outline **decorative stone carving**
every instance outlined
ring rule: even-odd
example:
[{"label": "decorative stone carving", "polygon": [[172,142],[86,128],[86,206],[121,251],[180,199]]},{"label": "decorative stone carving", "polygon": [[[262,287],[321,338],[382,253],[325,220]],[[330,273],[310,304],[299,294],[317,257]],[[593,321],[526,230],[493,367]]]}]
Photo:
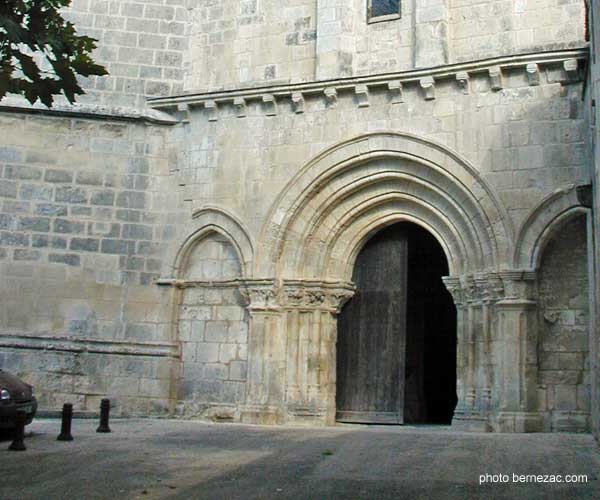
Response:
[{"label": "decorative stone carving", "polygon": [[502,271],[498,274],[502,280],[505,292],[504,300],[523,300],[528,301],[532,299],[533,293],[533,286],[535,282],[535,272],[526,270],[513,270],[509,271]]},{"label": "decorative stone carving", "polygon": [[246,302],[247,306],[250,311],[270,310],[279,310],[278,300],[279,288],[274,280],[244,280],[240,282],[240,293],[242,297]]},{"label": "decorative stone carving", "polygon": [[464,72],[458,72],[456,75],[456,80],[464,95],[465,94],[469,94],[470,92],[470,78],[468,73],[463,71]]},{"label": "decorative stone carving", "polygon": [[370,107],[369,98],[368,87],[365,85],[357,85],[355,88],[355,93],[358,103],[358,107]]},{"label": "decorative stone carving", "polygon": [[340,311],[343,306],[355,293],[355,288],[351,284],[344,282],[297,281],[285,281],[283,285],[282,303],[285,307],[290,308],[323,309],[336,314]]},{"label": "decorative stone carving", "polygon": [[565,72],[567,77],[567,81],[571,82],[579,80],[579,65],[577,59],[568,59],[563,62],[563,68]]},{"label": "decorative stone carving", "polygon": [[181,118],[180,118],[182,123],[189,123],[191,120],[191,110],[189,105],[181,103],[177,105],[177,111]]},{"label": "decorative stone carving", "polygon": [[247,113],[246,100],[242,97],[236,97],[234,100],[234,106],[236,109],[236,116],[240,118],[246,117]]},{"label": "decorative stone carving", "polygon": [[208,120],[209,122],[213,122],[218,121],[218,107],[216,102],[212,100],[211,100],[204,102],[204,106],[208,113]]},{"label": "decorative stone carving", "polygon": [[333,87],[329,87],[324,90],[324,92],[326,99],[327,105],[332,108],[333,108],[337,107],[338,97],[337,90]]},{"label": "decorative stone carving", "polygon": [[292,105],[293,111],[297,114],[305,113],[304,112],[304,108],[305,102],[303,94],[299,92],[296,92],[291,95]]},{"label": "decorative stone carving", "polygon": [[431,100],[435,99],[435,80],[431,77],[425,77],[420,80],[420,85],[423,90],[425,100]]},{"label": "decorative stone carving", "polygon": [[503,78],[502,71],[500,67],[493,67],[488,70],[490,81],[490,85],[491,89],[497,91],[503,89]]},{"label": "decorative stone carving", "polygon": [[530,86],[540,86],[540,73],[538,65],[535,63],[531,63],[526,66],[526,70],[528,81]]},{"label": "decorative stone carving", "polygon": [[442,277],[443,281],[448,291],[452,296],[456,307],[460,307],[464,305],[465,299],[462,286],[459,277]]},{"label": "decorative stone carving", "polygon": [[403,92],[403,88],[402,84],[400,80],[395,80],[388,82],[388,89],[391,95],[391,104],[397,104],[404,102]]},{"label": "decorative stone carving", "polygon": [[265,115],[268,116],[277,116],[278,112],[277,102],[275,96],[271,94],[263,94],[262,101],[264,105]]}]

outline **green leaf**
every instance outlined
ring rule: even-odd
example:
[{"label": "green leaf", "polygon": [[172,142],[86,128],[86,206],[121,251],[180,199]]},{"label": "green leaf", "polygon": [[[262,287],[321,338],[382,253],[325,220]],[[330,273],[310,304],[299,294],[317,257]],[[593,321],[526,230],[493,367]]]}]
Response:
[{"label": "green leaf", "polygon": [[[8,93],[16,93],[25,97],[29,102],[34,103],[38,100],[50,107],[54,96],[62,93],[73,104],[77,96],[85,93],[78,83],[76,75],[87,77],[94,75],[102,76],[108,74],[105,68],[92,60],[91,53],[96,47],[96,40],[90,37],[78,35],[74,25],[63,18],[60,9],[71,5],[71,0],[0,0],[0,100]],[[41,78],[42,72],[34,54],[37,52],[43,55],[52,68],[51,74],[47,77]],[[27,80],[15,75],[15,68],[13,62],[16,58],[18,66]]]}]

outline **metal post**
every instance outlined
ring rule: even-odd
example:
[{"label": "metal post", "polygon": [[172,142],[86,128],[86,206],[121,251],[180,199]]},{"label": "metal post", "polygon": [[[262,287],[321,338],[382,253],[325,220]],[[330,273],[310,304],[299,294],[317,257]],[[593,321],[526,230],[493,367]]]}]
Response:
[{"label": "metal post", "polygon": [[8,449],[15,451],[23,451],[27,449],[24,443],[24,432],[26,417],[25,411],[21,410],[17,410],[15,416],[15,421],[14,434],[13,441]]},{"label": "metal post", "polygon": [[59,441],[72,441],[73,439],[71,432],[71,427],[73,411],[73,406],[69,403],[64,403],[62,413],[61,431],[57,439]]},{"label": "metal post", "polygon": [[110,399],[102,399],[100,407],[100,424],[96,431],[99,433],[109,433],[112,431],[109,427]]}]

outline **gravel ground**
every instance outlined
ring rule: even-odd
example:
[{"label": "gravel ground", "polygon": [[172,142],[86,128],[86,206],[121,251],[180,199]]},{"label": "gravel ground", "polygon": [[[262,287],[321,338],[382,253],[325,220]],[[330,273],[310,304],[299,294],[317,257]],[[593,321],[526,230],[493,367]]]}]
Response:
[{"label": "gravel ground", "polygon": [[[10,438],[0,439],[0,499],[150,499],[161,498],[184,499],[440,499],[595,499],[600,498],[600,452],[592,436],[571,434],[531,434],[525,435],[458,433],[447,427],[339,426],[331,428],[265,427],[229,424],[211,424],[189,421],[143,419],[112,420],[112,434],[96,434],[96,420],[74,420],[73,425],[74,442],[56,442],[60,421],[39,419],[27,428],[26,452],[9,452]],[[587,483],[514,483],[512,474],[548,476],[541,479],[551,480],[553,475],[587,475]],[[509,482],[480,484],[480,474],[505,474]]]}]

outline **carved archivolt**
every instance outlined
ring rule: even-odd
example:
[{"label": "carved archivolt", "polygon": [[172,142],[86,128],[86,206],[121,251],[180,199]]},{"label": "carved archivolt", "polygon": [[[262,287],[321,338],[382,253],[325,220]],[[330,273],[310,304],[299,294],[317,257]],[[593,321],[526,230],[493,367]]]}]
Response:
[{"label": "carved archivolt", "polygon": [[528,215],[519,229],[513,256],[513,268],[534,270],[538,268],[542,252],[546,244],[565,221],[578,214],[587,213],[587,209],[582,204],[578,197],[576,187],[573,183],[557,190],[542,200]]},{"label": "carved archivolt", "polygon": [[404,133],[380,132],[361,136],[329,149],[310,162],[285,188],[269,214],[261,235],[261,246],[255,263],[255,275],[276,276],[281,279],[330,280],[350,280],[354,261],[360,249],[373,234],[385,226],[401,220],[411,221],[429,230],[438,240],[446,252],[452,275],[496,271],[511,253],[512,229],[509,218],[497,197],[472,165],[444,146]]},{"label": "carved archivolt", "polygon": [[226,237],[234,247],[238,255],[242,270],[242,276],[246,277],[251,271],[254,255],[254,246],[249,232],[240,219],[220,207],[204,207],[193,213],[190,230],[185,237],[168,257],[169,261],[173,262],[171,276],[177,279],[181,278],[190,252],[198,242],[211,233],[217,233]]}]

